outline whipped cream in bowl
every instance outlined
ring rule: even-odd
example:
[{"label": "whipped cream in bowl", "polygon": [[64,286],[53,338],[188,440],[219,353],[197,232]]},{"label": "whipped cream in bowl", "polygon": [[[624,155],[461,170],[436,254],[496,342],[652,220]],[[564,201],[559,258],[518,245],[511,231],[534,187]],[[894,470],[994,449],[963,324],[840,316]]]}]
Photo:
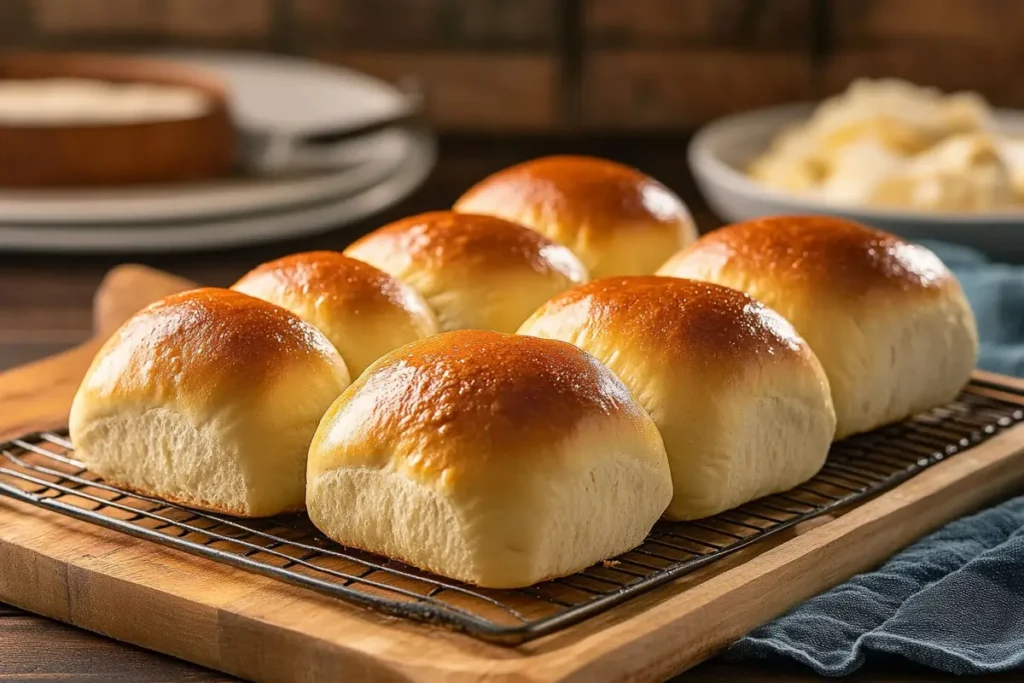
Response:
[{"label": "whipped cream in bowl", "polygon": [[986,212],[1024,209],[1024,139],[1001,130],[995,113],[979,94],[967,92],[949,94],[895,79],[856,80],[846,91],[821,103],[804,119],[791,124],[774,136],[767,149],[749,164],[745,173],[762,187],[839,206],[880,207],[942,212]]}]

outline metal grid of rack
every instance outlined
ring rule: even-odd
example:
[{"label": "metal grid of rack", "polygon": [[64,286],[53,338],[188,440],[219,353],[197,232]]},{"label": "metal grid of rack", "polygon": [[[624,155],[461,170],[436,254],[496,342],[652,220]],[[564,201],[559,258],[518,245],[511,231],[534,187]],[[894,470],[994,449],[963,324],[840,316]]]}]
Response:
[{"label": "metal grid of rack", "polygon": [[396,616],[442,625],[495,643],[516,644],[557,631],[812,518],[823,515],[897,485],[930,466],[967,449],[1024,420],[1024,391],[989,382],[973,381],[956,401],[894,425],[835,443],[823,469],[813,480],[788,492],[767,497],[705,520],[682,523],[659,522],[639,548],[575,574],[521,590],[491,590],[460,584],[372,554],[340,546],[323,537],[303,514],[252,521],[201,512],[105,484],[74,459],[73,446],[62,433],[38,433],[0,444],[0,493],[53,511],[297,585]]}]

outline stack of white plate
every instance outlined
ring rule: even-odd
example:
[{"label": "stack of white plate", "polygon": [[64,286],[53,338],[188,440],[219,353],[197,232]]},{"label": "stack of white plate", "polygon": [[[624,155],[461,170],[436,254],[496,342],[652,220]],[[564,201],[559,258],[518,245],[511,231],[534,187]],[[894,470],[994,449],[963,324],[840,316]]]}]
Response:
[{"label": "stack of white plate", "polygon": [[[342,143],[327,151],[336,163],[305,171],[294,168],[257,168],[233,178],[195,184],[101,189],[0,190],[0,249],[81,252],[151,252],[237,246],[308,235],[344,226],[392,206],[421,185],[435,163],[435,141],[429,133],[411,128],[394,128]],[[308,61],[268,55],[208,53],[175,53],[166,57],[192,63],[218,75],[229,88],[234,118],[242,130],[281,139],[358,126],[365,123],[399,116],[411,106],[408,97],[392,86],[352,71]]]}]

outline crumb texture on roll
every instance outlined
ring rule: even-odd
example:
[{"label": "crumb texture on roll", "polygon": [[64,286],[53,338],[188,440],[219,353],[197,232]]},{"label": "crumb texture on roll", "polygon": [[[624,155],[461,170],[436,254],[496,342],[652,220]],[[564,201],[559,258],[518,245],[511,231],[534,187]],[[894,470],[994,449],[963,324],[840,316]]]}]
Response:
[{"label": "crumb texture on roll", "polygon": [[340,356],[323,334],[283,308],[234,291],[206,288],[169,296],[136,314],[105,343],[90,367],[74,399],[70,419],[70,434],[80,460],[106,480],[139,492],[191,506],[239,516],[266,516],[303,509],[306,459],[310,442],[322,415],[349,383],[349,374]]},{"label": "crumb texture on roll", "polygon": [[873,429],[954,399],[968,380],[977,360],[978,342],[974,316],[958,282],[939,259],[927,249],[849,220],[820,216],[791,216],[758,219],[726,227],[707,235],[666,262],[659,274],[717,282],[749,293],[786,317],[814,350],[828,375],[838,420],[836,438]]},{"label": "crumb texture on roll", "polygon": [[286,308],[324,333],[340,353],[353,377],[362,373],[373,361],[399,346],[436,333],[438,329],[434,314],[423,298],[415,289],[375,267],[337,252],[319,251],[296,254],[262,264],[241,278],[232,289]]},{"label": "crumb texture on roll", "polygon": [[625,165],[594,157],[562,155],[541,158],[515,165],[489,176],[468,190],[455,204],[455,211],[493,215],[520,223],[572,249],[581,259],[594,279],[614,275],[651,275],[667,257],[696,238],[696,231],[690,213],[679,197],[655,179]]},{"label": "crumb texture on roll", "polygon": [[664,439],[672,475],[674,494],[665,516],[679,520],[706,517],[769,494],[785,491],[811,478],[823,465],[836,425],[825,372],[809,347],[782,316],[742,292],[708,283],[666,277],[638,276],[600,279],[565,292],[545,304],[521,328],[519,333],[569,342],[591,354],[613,371],[652,416]]},{"label": "crumb texture on roll", "polygon": [[385,356],[351,385],[326,414],[310,447],[307,502],[310,518],[326,535],[345,545],[379,553],[450,578],[493,588],[521,587],[574,572],[640,545],[671,498],[671,482],[664,447],[656,426],[616,377],[592,357],[565,343],[485,331],[456,331],[415,342]]},{"label": "crumb texture on roll", "polygon": [[588,279],[586,268],[570,250],[520,225],[496,217],[439,211],[412,216],[387,225],[358,240],[345,251],[346,255],[370,264],[407,283],[421,293],[435,313],[441,330],[481,329],[512,333],[541,304],[552,296]]}]

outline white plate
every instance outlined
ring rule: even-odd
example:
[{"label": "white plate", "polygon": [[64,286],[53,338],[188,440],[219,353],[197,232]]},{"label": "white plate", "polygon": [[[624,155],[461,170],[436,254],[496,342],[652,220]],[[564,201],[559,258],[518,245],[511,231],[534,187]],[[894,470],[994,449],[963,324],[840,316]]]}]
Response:
[{"label": "white plate", "polygon": [[[263,178],[236,178],[184,185],[166,185],[109,189],[0,190],[0,223],[93,224],[174,222],[244,213],[258,213],[337,198],[366,189],[394,172],[397,164],[409,154],[408,137],[389,130],[346,145],[338,150],[344,165],[330,172]],[[354,125],[402,113],[409,104],[400,91],[388,84],[351,70],[294,58],[244,53],[182,52],[153,55],[191,64],[215,74],[228,85],[233,117],[240,127],[288,136]]]},{"label": "white plate", "polygon": [[[844,216],[900,235],[912,240],[930,239],[948,241],[974,247],[996,257],[1016,260],[1024,257],[1024,210],[984,213],[957,213],[865,207],[842,206],[786,193],[763,186],[746,176],[742,169],[768,146],[773,137],[786,126],[807,118],[814,108],[814,104],[799,104],[756,111],[724,118],[707,125],[696,134],[689,148],[689,162],[698,185],[712,209],[723,219],[732,222],[761,216],[816,213]],[[996,110],[995,119],[1001,129],[1011,133],[1024,134],[1024,111]]]},{"label": "white plate", "polygon": [[92,226],[85,228],[31,225],[0,225],[0,250],[63,252],[158,252],[232,247],[306,236],[334,229],[367,217],[396,203],[416,189],[428,175],[436,159],[435,143],[431,136],[424,134],[409,134],[409,153],[398,166],[397,171],[379,183],[359,193],[320,205],[297,207],[279,212],[156,226]]},{"label": "white plate", "polygon": [[291,134],[307,134],[338,127],[348,127],[399,114],[407,109],[408,101],[398,89],[380,80],[346,68],[304,59],[262,53],[175,51],[154,53],[153,56],[191,64],[214,74],[227,83],[233,118],[244,128]]},{"label": "white plate", "polygon": [[343,170],[289,177],[231,178],[192,184],[151,186],[113,189],[23,190],[0,190],[0,224],[24,223],[84,225],[122,223],[137,225],[141,223],[154,224],[225,216],[235,214],[267,212],[297,205],[314,203],[356,193],[387,177],[409,153],[407,137],[389,131],[385,137],[376,137],[378,151],[372,160],[355,164]]}]

